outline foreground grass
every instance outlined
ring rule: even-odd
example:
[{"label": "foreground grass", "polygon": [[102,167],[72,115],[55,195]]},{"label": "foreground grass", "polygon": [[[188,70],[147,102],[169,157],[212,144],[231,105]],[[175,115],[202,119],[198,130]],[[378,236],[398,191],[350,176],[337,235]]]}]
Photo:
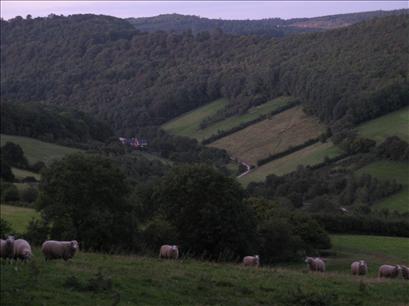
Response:
[{"label": "foreground grass", "polygon": [[[51,305],[369,305],[373,306],[402,305],[409,302],[409,294],[407,290],[407,283],[403,280],[384,280],[380,281],[370,277],[360,278],[340,273],[331,272],[323,274],[307,273],[305,268],[297,270],[278,268],[246,268],[233,264],[221,264],[191,260],[167,261],[152,258],[129,256],[113,256],[90,253],[79,253],[71,262],[56,261],[45,263],[36,248],[34,260],[28,264],[15,266],[3,263],[1,267],[1,305]],[[96,278],[98,272],[100,277]]]},{"label": "foreground grass", "polygon": [[32,218],[38,218],[38,213],[34,209],[14,206],[1,204],[0,207],[0,212],[1,218],[9,222],[13,230],[18,233],[22,233],[26,231],[28,225]]},{"label": "foreground grass", "polygon": [[318,137],[324,130],[324,126],[320,124],[316,118],[306,115],[300,106],[297,106],[292,108],[260,122],[254,124],[235,133],[217,140],[209,145],[210,146],[226,150],[230,155],[235,157],[250,164],[255,165],[259,159],[281,152],[289,148],[303,143],[310,139]]},{"label": "foreground grass", "polygon": [[172,134],[194,138],[199,128],[201,121],[223,109],[227,103],[227,99],[219,99],[189,112],[177,117],[161,126],[162,128]]},{"label": "foreground grass", "polygon": [[69,154],[81,151],[81,150],[45,142],[32,138],[26,137],[16,136],[1,134],[1,143],[2,147],[6,142],[12,142],[21,146],[28,161],[32,164],[39,161],[43,161],[47,164],[56,159],[60,159],[66,155]]},{"label": "foreground grass", "polygon": [[259,182],[264,181],[267,176],[271,174],[282,175],[289,173],[297,169],[297,166],[302,165],[313,165],[324,161],[325,157],[333,158],[342,152],[340,149],[329,142],[326,143],[317,143],[273,161],[256,168],[246,175],[240,178],[239,180],[243,185],[247,185],[251,182]]},{"label": "foreground grass", "polygon": [[380,208],[378,209],[386,208],[403,212],[409,212],[409,162],[403,162],[389,161],[383,160],[385,161],[380,161],[374,162],[358,170],[357,174],[369,174],[379,179],[384,180],[395,180],[402,185],[401,191],[374,204],[373,208]]},{"label": "foreground grass", "polygon": [[383,141],[386,137],[391,136],[397,136],[406,141],[409,142],[409,106],[402,109],[369,121],[361,125],[357,129],[358,133],[363,136],[369,138],[373,139],[379,142]]}]

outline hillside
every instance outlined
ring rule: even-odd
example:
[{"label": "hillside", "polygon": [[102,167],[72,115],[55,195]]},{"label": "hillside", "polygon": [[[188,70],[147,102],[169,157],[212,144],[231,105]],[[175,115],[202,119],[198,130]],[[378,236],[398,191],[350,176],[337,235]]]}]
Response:
[{"label": "hillside", "polygon": [[409,143],[409,107],[406,107],[399,110],[372,120],[358,126],[356,130],[358,134],[368,138],[373,139],[379,142],[383,141],[387,137],[393,136],[397,136],[403,140]]},{"label": "hillside", "polygon": [[271,18],[259,20],[230,20],[212,19],[194,16],[175,14],[165,14],[153,17],[131,18],[126,19],[138,30],[151,32],[156,31],[169,31],[182,32],[190,30],[194,33],[206,31],[213,31],[219,29],[226,33],[236,35],[254,35],[270,37],[281,37],[286,35],[314,31],[344,27],[373,18],[401,14],[408,10],[396,10],[394,11],[377,11],[357,13],[332,15],[312,18],[301,18],[291,19]]},{"label": "hillside", "polygon": [[[139,127],[163,124],[177,116],[222,97],[227,98],[229,103],[226,109],[226,117],[234,115],[283,95],[289,95],[299,98],[308,112],[327,122],[338,121],[344,125],[345,121],[355,123],[367,120],[402,107],[408,102],[407,57],[409,45],[406,39],[409,19],[406,15],[378,18],[337,30],[293,36],[281,39],[271,39],[243,36],[232,36],[218,32],[209,34],[141,33],[124,20],[105,16],[83,15],[73,15],[68,17],[55,16],[48,18],[1,20],[1,63],[2,74],[1,87],[2,100],[11,102],[42,101],[47,104],[67,106],[87,112],[109,123],[116,133],[134,133]],[[51,59],[49,49],[53,55]]]},{"label": "hillside", "polygon": [[325,132],[324,126],[320,125],[316,119],[307,115],[303,112],[301,107],[294,107],[271,117],[271,118],[252,125],[233,134],[220,139],[210,144],[210,146],[226,150],[230,155],[255,166],[258,160],[285,150],[292,146],[300,145],[310,139],[317,138],[321,133]]},{"label": "hillside", "polygon": [[[40,304],[45,301],[53,305],[71,304],[80,305],[120,305],[124,304],[141,305],[248,305],[263,304],[288,305],[341,305],[352,304],[374,306],[403,305],[409,302],[406,282],[402,280],[390,280],[378,281],[374,276],[378,263],[405,263],[409,262],[403,254],[407,251],[407,239],[402,239],[383,237],[347,236],[334,236],[334,249],[340,252],[339,259],[328,257],[328,271],[323,275],[306,272],[305,264],[299,263],[285,267],[276,266],[254,269],[232,264],[205,262],[184,258],[178,261],[160,260],[150,257],[110,255],[80,252],[71,262],[53,261],[47,263],[42,260],[39,249],[35,248],[35,257],[31,264],[17,266],[6,264],[1,265],[2,287],[1,285],[1,305],[20,305],[29,299],[31,303]],[[349,270],[350,262],[356,258],[357,254],[369,261],[369,277],[351,277]],[[379,242],[389,247],[386,253],[380,246]],[[19,294],[14,294],[17,289]]]},{"label": "hillside", "polygon": [[76,153],[82,151],[79,149],[71,148],[51,143],[44,142],[33,138],[1,134],[1,143],[2,147],[6,142],[12,142],[16,144],[20,145],[23,150],[26,157],[31,164],[42,161],[48,164],[54,160],[59,159],[68,154]]},{"label": "hillside", "polygon": [[357,171],[357,173],[362,174],[369,174],[381,180],[395,180],[402,185],[402,189],[397,193],[393,195],[375,203],[374,208],[381,209],[387,209],[399,211],[404,213],[408,211],[409,187],[409,163],[407,162],[388,161],[384,160],[371,163],[362,168]]},{"label": "hillside", "polygon": [[248,174],[240,178],[239,180],[244,186],[252,182],[260,182],[265,180],[268,175],[274,174],[280,176],[296,170],[299,165],[303,165],[304,166],[317,164],[324,161],[326,157],[331,158],[341,154],[342,150],[335,146],[331,142],[323,143],[318,143],[311,145],[282,157],[255,168]]}]

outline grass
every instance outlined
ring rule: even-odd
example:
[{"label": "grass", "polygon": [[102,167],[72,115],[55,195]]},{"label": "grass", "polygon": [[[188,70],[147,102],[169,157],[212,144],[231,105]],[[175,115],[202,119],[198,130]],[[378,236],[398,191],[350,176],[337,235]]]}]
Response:
[{"label": "grass", "polygon": [[1,218],[7,221],[11,224],[12,229],[18,233],[24,233],[28,225],[32,218],[38,218],[38,213],[34,209],[1,204],[0,209]]},{"label": "grass", "polygon": [[37,173],[32,172],[25,170],[16,168],[12,168],[12,173],[14,174],[15,178],[19,179],[23,179],[26,177],[31,177],[29,176],[36,178],[34,179],[40,180],[40,175]]},{"label": "grass", "polygon": [[177,117],[161,126],[166,131],[172,134],[194,138],[196,134],[199,129],[200,124],[202,120],[216,113],[221,110],[225,107],[227,103],[227,99],[219,99],[210,103]]},{"label": "grass", "polygon": [[396,210],[402,212],[409,212],[409,162],[385,161],[377,161],[370,164],[362,168],[357,171],[358,174],[369,174],[379,179],[384,180],[395,180],[402,185],[402,190],[395,194],[379,201],[380,202],[375,203],[373,207],[378,209],[387,208],[392,210]]},{"label": "grass", "polygon": [[[104,254],[88,253],[80,252],[71,262],[56,261],[46,262],[42,259],[38,249],[34,247],[34,258],[31,263],[23,265],[12,265],[4,263],[1,266],[1,305],[27,305],[27,301],[32,305],[239,305],[365,305],[376,306],[403,305],[409,302],[409,294],[407,290],[407,283],[403,280],[378,280],[372,277],[354,277],[348,274],[349,265],[344,268],[345,272],[328,272],[324,274],[307,273],[304,263],[301,268],[291,268],[265,267],[257,269],[251,268],[244,268],[240,265],[205,262],[188,259],[175,261],[160,260],[155,258],[132,256],[112,256]],[[93,287],[86,286],[99,272],[99,280],[93,282]]]},{"label": "grass", "polygon": [[318,136],[323,132],[324,128],[315,118],[308,116],[303,112],[301,107],[297,106],[276,115],[269,119],[264,120],[239,131],[231,135],[222,138],[210,144],[210,146],[226,150],[230,155],[235,157],[250,164],[255,165],[259,159],[267,157],[270,154],[275,154],[296,145],[301,144],[310,139]]},{"label": "grass", "polygon": [[200,129],[200,124],[202,120],[211,115],[224,108],[227,103],[227,100],[221,99],[211,103],[205,106],[192,111],[184,115],[178,117],[167,123],[162,126],[165,130],[178,135],[194,138],[200,141],[218,133],[218,131],[224,131],[229,130],[242,124],[255,119],[262,115],[267,114],[293,101],[294,98],[287,96],[282,96],[250,109],[244,114],[230,117],[218,122],[216,122],[204,129]]},{"label": "grass", "polygon": [[358,133],[362,136],[368,138],[376,140],[378,142],[383,141],[386,137],[391,136],[397,136],[409,143],[409,107],[404,108],[399,110],[388,114],[378,118],[372,120],[362,124],[357,128]]},{"label": "grass", "polygon": [[313,165],[324,161],[326,156],[331,158],[341,153],[340,149],[329,142],[325,143],[317,143],[268,163],[256,168],[248,174],[240,178],[239,180],[243,185],[247,185],[251,182],[257,182],[264,181],[267,175],[274,174],[279,176],[295,171],[298,165]]},{"label": "grass", "polygon": [[32,164],[39,161],[43,161],[47,164],[54,160],[60,159],[65,155],[81,151],[80,149],[71,148],[63,146],[45,142],[35,139],[27,137],[16,136],[1,134],[1,143],[2,147],[6,142],[12,142],[21,146],[28,161]]}]

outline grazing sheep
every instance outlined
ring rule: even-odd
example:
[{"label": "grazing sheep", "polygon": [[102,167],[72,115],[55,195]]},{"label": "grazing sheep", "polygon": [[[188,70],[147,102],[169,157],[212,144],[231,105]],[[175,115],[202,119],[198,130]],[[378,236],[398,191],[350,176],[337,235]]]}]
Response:
[{"label": "grazing sheep", "polygon": [[79,248],[79,244],[76,240],[70,241],[61,241],[47,240],[49,241],[45,241],[42,245],[42,251],[44,255],[46,262],[47,260],[56,259],[64,259],[64,261],[66,261],[74,256],[76,252]]},{"label": "grazing sheep", "polygon": [[367,263],[363,260],[359,260],[361,261],[356,261],[351,264],[351,271],[353,275],[366,275],[368,272],[368,268]]},{"label": "grazing sheep", "polygon": [[12,255],[15,260],[20,259],[23,261],[26,261],[32,258],[32,252],[30,244],[25,240],[23,239],[18,239],[14,241],[13,246],[13,255]]},{"label": "grazing sheep", "polygon": [[253,255],[255,256],[246,256],[243,258],[243,262],[244,266],[254,266],[258,267],[259,265],[259,256],[257,255]]},{"label": "grazing sheep", "polygon": [[179,255],[179,251],[177,246],[175,245],[162,245],[160,249],[159,258],[176,259],[178,259]]},{"label": "grazing sheep", "polygon": [[319,258],[306,257],[305,261],[308,265],[311,272],[312,271],[325,272],[325,262],[323,259]]},{"label": "grazing sheep", "polygon": [[13,251],[14,237],[12,236],[7,236],[9,237],[5,240],[1,239],[0,246],[0,258],[9,259],[11,259],[13,255]]},{"label": "grazing sheep", "polygon": [[396,278],[399,274],[400,269],[401,271],[401,267],[398,265],[383,265],[381,266],[380,266],[378,271],[378,275],[381,279],[382,277],[389,278]]},{"label": "grazing sheep", "polygon": [[400,268],[401,266],[402,277],[407,280],[409,280],[409,268],[407,266],[401,265]]}]

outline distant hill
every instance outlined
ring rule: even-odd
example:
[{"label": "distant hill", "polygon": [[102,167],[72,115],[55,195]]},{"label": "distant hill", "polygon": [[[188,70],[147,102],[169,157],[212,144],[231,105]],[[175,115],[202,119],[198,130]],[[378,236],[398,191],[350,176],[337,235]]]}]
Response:
[{"label": "distant hill", "polygon": [[190,15],[172,14],[164,14],[152,17],[132,18],[127,19],[137,30],[150,32],[157,31],[173,31],[179,33],[190,30],[195,34],[204,31],[212,31],[219,29],[228,34],[241,35],[254,35],[270,37],[281,37],[291,34],[332,29],[348,26],[371,18],[402,14],[409,11],[402,8],[402,10],[384,11],[376,11],[357,13],[341,14],[310,18],[296,18],[287,20],[279,18],[272,18],[257,20],[234,20],[212,19]]},{"label": "distant hill", "polygon": [[408,34],[409,26],[409,17],[405,15],[382,17],[335,30],[271,39],[249,36],[234,36],[218,32],[193,34],[187,32],[180,34],[161,32],[143,33],[134,29],[127,21],[107,16],[85,15],[72,15],[30,19],[17,18],[7,21],[1,20],[1,90],[2,102],[23,102],[31,101],[64,106],[90,113],[97,118],[110,124],[116,134],[134,134],[137,129],[148,126],[157,126],[179,115],[222,97],[227,98],[229,102],[223,112],[217,114],[219,119],[244,113],[249,109],[280,96],[289,95],[300,99],[306,111],[326,122],[340,122],[347,127],[402,107],[408,100],[408,73],[407,66],[409,50]]}]

